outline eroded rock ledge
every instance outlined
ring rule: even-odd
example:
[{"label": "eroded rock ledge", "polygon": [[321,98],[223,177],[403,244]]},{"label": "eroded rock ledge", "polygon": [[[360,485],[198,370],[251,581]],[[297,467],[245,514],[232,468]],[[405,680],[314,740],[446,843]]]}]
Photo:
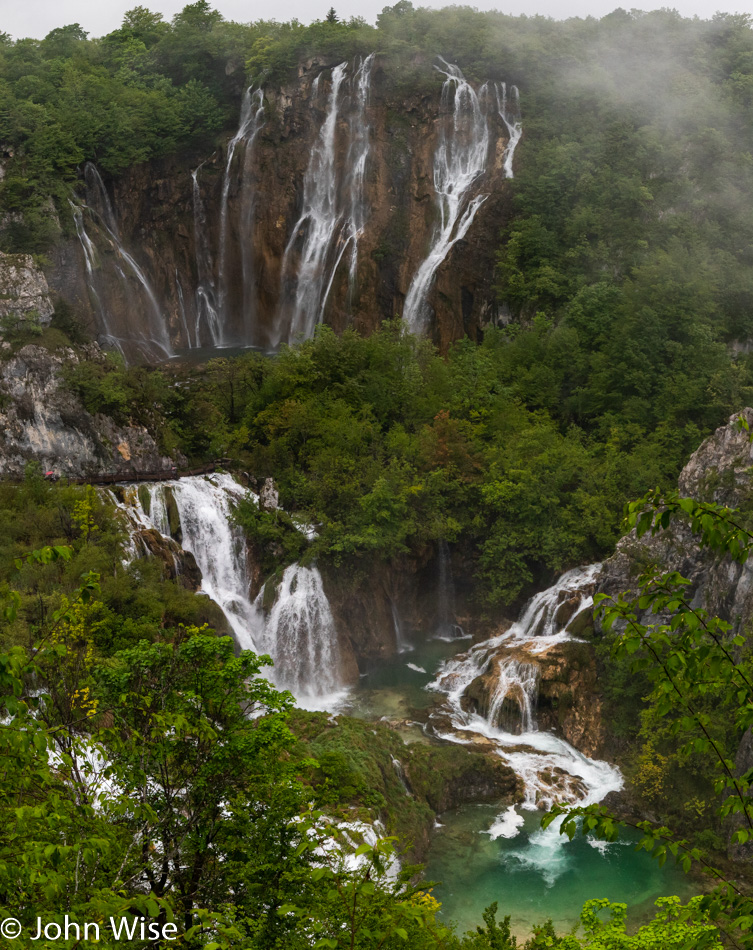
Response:
[{"label": "eroded rock ledge", "polygon": [[62,476],[83,477],[105,474],[115,474],[126,479],[137,473],[170,470],[177,462],[161,452],[154,438],[143,426],[119,425],[106,415],[89,413],[75,394],[64,384],[64,368],[85,359],[92,360],[104,359],[103,353],[96,344],[89,344],[80,355],[71,349],[53,353],[39,345],[27,345],[0,363],[0,477],[11,478],[22,477],[28,462],[36,462]]}]

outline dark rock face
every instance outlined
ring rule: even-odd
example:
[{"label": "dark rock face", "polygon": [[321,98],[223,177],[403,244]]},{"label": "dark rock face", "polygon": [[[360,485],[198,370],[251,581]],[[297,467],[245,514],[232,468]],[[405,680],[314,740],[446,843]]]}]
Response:
[{"label": "dark rock face", "polygon": [[[55,354],[37,345],[29,345],[0,363],[0,477],[21,477],[29,460],[40,463],[45,470],[53,470],[59,475],[79,477],[101,474],[116,474],[126,479],[136,473],[169,470],[176,463],[161,453],[152,435],[144,427],[116,424],[107,416],[87,412],[76,395],[66,388],[63,378],[65,366],[77,363],[81,357],[71,350]],[[83,358],[96,360],[103,358],[98,346],[92,345],[86,348]]]},{"label": "dark rock face", "polygon": [[187,589],[195,591],[200,589],[202,577],[201,572],[192,553],[181,548],[176,541],[164,537],[156,529],[144,529],[134,534],[134,541],[141,544],[146,553],[162,561],[164,577],[173,580],[179,578]]},{"label": "dark rock face", "polygon": [[[312,60],[300,68],[298,81],[285,88],[266,89],[265,118],[248,160],[239,144],[228,178],[225,252],[220,255],[220,226],[227,152],[186,155],[132,168],[117,180],[106,182],[122,241],[149,280],[174,346],[181,347],[196,321],[198,284],[197,243],[206,240],[218,284],[219,256],[223,257],[227,331],[232,340],[265,347],[276,342],[274,326],[281,302],[283,260],[301,210],[304,175],[324,119],[332,63]],[[441,78],[426,65],[431,81],[424,91],[408,94],[396,88],[376,57],[366,115],[370,130],[370,149],[364,182],[364,204],[368,217],[358,245],[357,286],[350,286],[347,266],[337,268],[323,319],[340,333],[348,324],[371,333],[383,320],[400,314],[413,277],[426,255],[438,216],[433,187],[433,158],[439,136]],[[476,340],[486,324],[497,319],[497,305],[492,285],[498,232],[510,214],[510,196],[502,166],[509,132],[493,106],[488,113],[490,136],[488,165],[473,194],[487,194],[467,235],[454,246],[439,269],[428,301],[434,313],[431,334],[442,350],[466,334]],[[146,309],[151,305],[96,219],[84,222],[98,253],[97,301],[88,289],[84,252],[75,236],[59,247],[47,275],[51,287],[101,329],[101,307],[117,326],[125,326],[136,299]],[[346,188],[350,179],[348,126],[351,118],[344,105],[336,129],[338,179]],[[197,242],[195,194],[191,171],[202,165],[198,183],[203,222]],[[314,81],[321,76],[319,96],[312,95]]]}]

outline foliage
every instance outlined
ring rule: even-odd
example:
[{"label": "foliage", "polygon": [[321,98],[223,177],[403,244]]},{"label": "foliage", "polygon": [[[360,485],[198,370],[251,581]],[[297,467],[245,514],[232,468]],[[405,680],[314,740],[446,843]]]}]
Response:
[{"label": "foliage", "polygon": [[[734,761],[742,738],[753,724],[753,676],[745,636],[734,632],[731,624],[695,605],[688,591],[691,582],[676,571],[664,572],[651,565],[639,579],[638,597],[623,593],[615,598],[602,594],[595,599],[605,628],[615,633],[613,649],[616,656],[630,657],[632,670],[650,683],[649,714],[671,734],[678,755],[688,761],[702,761],[714,770],[714,794],[722,800],[717,809],[718,817],[732,832],[732,842],[744,846],[753,836],[753,770]],[[714,554],[745,563],[753,547],[753,535],[739,512],[718,504],[681,497],[676,491],[663,494],[657,491],[626,507],[626,526],[634,528],[638,537],[664,532],[680,519],[697,535],[697,543]],[[715,925],[732,934],[737,946],[752,947],[753,902],[743,881],[727,881],[724,874],[712,865],[699,846],[668,827],[649,821],[634,823],[644,836],[638,844],[662,864],[672,855],[687,871],[694,865],[710,875],[718,886],[695,905]],[[563,815],[562,832],[574,837],[579,820],[582,831],[615,840],[621,823],[604,806],[556,807],[544,819],[545,825]],[[652,792],[659,793],[657,774],[665,768],[659,755],[653,763],[644,762],[645,779]],[[697,936],[695,947],[712,946],[716,938],[712,930]],[[695,802],[695,820],[705,808],[702,802]],[[689,910],[680,916],[689,920]]]}]

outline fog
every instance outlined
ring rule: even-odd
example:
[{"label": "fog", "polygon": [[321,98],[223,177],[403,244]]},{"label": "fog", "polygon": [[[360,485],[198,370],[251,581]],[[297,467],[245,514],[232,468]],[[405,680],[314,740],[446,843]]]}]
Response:
[{"label": "fog", "polygon": [[[50,30],[76,21],[93,36],[100,36],[118,27],[125,12],[137,5],[136,0],[66,0],[0,0],[0,29],[15,38],[28,37],[43,38]],[[498,9],[505,13],[533,15],[538,14],[560,19],[571,17],[604,16],[618,5],[612,0],[571,0],[567,4],[557,0],[479,0],[472,5],[481,10]],[[322,18],[333,2],[339,15],[345,18],[361,16],[371,23],[385,5],[384,0],[349,0],[341,2],[325,0],[315,4],[307,0],[278,0],[273,9],[274,18],[281,21],[293,18],[306,22]],[[212,5],[227,18],[242,22],[271,17],[268,5],[239,0],[220,0]],[[720,8],[716,0],[679,0],[670,6],[683,15],[710,18]],[[182,0],[144,0],[141,4],[170,18],[186,4]],[[660,2],[631,4],[634,9],[649,10],[663,6]],[[738,0],[733,0],[722,7],[730,13],[743,6]],[[440,9],[446,3],[430,1],[416,4]]]}]

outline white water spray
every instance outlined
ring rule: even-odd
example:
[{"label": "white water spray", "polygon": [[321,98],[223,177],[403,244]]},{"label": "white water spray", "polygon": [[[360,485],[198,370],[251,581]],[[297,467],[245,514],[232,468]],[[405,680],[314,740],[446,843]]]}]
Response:
[{"label": "white water spray", "polygon": [[441,93],[441,108],[445,119],[441,122],[438,142],[434,157],[433,180],[440,220],[434,231],[429,253],[414,277],[405,300],[403,318],[411,332],[426,332],[431,315],[428,298],[437,270],[456,243],[465,237],[479,209],[488,196],[484,194],[471,195],[487,166],[490,138],[485,107],[487,87],[483,86],[478,95],[458,67],[440,59],[442,65],[434,67],[446,77]]},{"label": "white water spray", "polygon": [[[282,316],[282,325],[288,327],[287,337],[289,341],[300,336],[307,338],[312,335],[317,324],[321,322],[328,289],[331,282],[327,260],[332,251],[333,240],[341,226],[342,213],[338,207],[335,141],[340,101],[340,90],[347,66],[345,62],[334,68],[325,118],[313,149],[304,180],[302,211],[286,248],[282,265],[282,305],[290,311]],[[292,300],[286,300],[286,285],[294,276]],[[295,259],[295,274],[290,275]]]},{"label": "white water spray", "polygon": [[[246,172],[250,164],[251,151],[255,140],[264,123],[264,97],[262,89],[253,90],[249,86],[243,97],[240,122],[237,132],[228,145],[221,197],[218,266],[219,299],[217,309],[221,317],[217,339],[212,341],[220,345],[228,345],[228,323],[229,317],[228,306],[230,287],[228,268],[229,211],[228,207],[231,182],[231,170],[234,156],[239,145],[243,144],[246,150],[242,178],[242,189],[246,187]],[[251,236],[248,230],[249,223],[248,203],[245,210],[241,208],[239,235],[240,244],[250,243]],[[243,258],[250,252],[251,248],[240,246],[240,252]],[[246,195],[246,203],[250,200]]]},{"label": "white water spray", "polygon": [[[338,707],[347,694],[340,672],[340,657],[337,632],[333,615],[323,587],[321,575],[316,567],[303,567],[296,563],[286,568],[278,588],[275,602],[265,621],[261,644],[264,652],[270,653],[276,665],[269,678],[278,688],[290,690],[302,706],[312,709],[332,709]],[[261,611],[262,592],[257,599],[257,610]]]},{"label": "white water spray", "polygon": [[[576,596],[581,598],[576,615],[593,607],[591,594],[584,592],[596,578],[600,564],[565,573],[554,586],[534,597],[523,612],[520,618],[507,632],[475,646],[467,653],[445,663],[436,679],[427,688],[445,693],[454,732],[443,737],[463,743],[463,734],[479,733],[495,742],[499,754],[524,781],[524,809],[533,810],[550,807],[555,801],[565,799],[585,805],[601,801],[608,793],[622,788],[622,779],[618,769],[607,763],[590,759],[556,736],[538,731],[535,716],[537,681],[534,664],[523,662],[513,655],[500,659],[500,675],[486,715],[464,709],[463,698],[467,688],[479,676],[488,671],[493,658],[501,647],[520,648],[533,655],[572,638],[557,618],[562,602]],[[565,869],[565,861],[559,851],[563,843],[559,834],[559,825],[555,822],[548,830],[534,832],[527,846],[512,855],[522,864],[534,868],[551,881]],[[508,809],[488,831],[494,837],[514,837],[523,823],[516,811]],[[521,732],[517,734],[498,723],[504,702],[517,706]]]}]

